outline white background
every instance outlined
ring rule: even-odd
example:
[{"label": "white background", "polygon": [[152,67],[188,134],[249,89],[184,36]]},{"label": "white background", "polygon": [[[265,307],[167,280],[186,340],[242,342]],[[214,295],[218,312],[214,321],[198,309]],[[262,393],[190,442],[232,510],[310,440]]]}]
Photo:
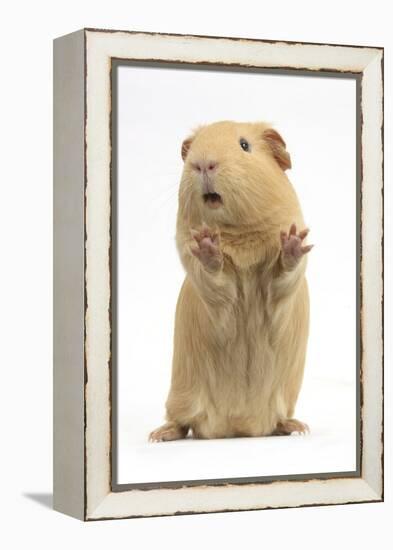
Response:
[{"label": "white background", "polygon": [[[279,75],[122,66],[118,70],[118,300],[118,483],[348,471],[356,470],[356,84],[354,79]],[[305,438],[293,437],[197,441],[190,440],[153,445],[146,442],[149,432],[163,422],[164,406],[170,382],[175,305],[185,275],[177,254],[174,240],[177,205],[177,192],[183,164],[180,154],[182,140],[198,125],[223,119],[246,121],[268,120],[281,132],[292,158],[293,168],[287,172],[299,196],[307,226],[311,228],[310,241],[317,244],[309,256],[308,276],[311,301],[311,325],[305,377],[296,416],[310,425],[312,433]]]},{"label": "white background", "polygon": [[[51,39],[84,26],[310,41],[385,46],[386,66],[391,67],[391,28],[387,2],[377,1],[366,5],[353,1],[264,3],[250,0],[246,3],[202,1],[191,5],[178,1],[132,3],[124,1],[100,2],[70,0],[66,2],[16,2],[2,5],[2,85],[0,89],[2,175],[1,226],[3,257],[1,273],[2,306],[2,393],[0,402],[2,422],[1,484],[1,545],[6,548],[152,548],[176,549],[273,547],[278,549],[295,548],[306,550],[354,547],[358,549],[390,548],[392,505],[391,371],[392,350],[390,337],[386,347],[386,503],[254,512],[175,517],[146,520],[93,522],[85,524],[53,512],[49,508],[52,485],[51,428],[52,353],[51,342],[51,210],[52,206],[51,131],[52,124]],[[391,70],[385,73],[386,92],[385,121],[386,197],[389,208],[386,216],[387,252],[386,291],[389,307],[386,313],[386,335],[391,334],[391,247],[391,181],[392,135]]]}]

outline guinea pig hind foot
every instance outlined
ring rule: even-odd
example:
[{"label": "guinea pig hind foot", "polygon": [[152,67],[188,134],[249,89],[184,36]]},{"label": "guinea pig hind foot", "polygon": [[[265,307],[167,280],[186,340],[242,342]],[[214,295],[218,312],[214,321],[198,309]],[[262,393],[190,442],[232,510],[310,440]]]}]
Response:
[{"label": "guinea pig hind foot", "polygon": [[272,434],[273,435],[290,435],[293,433],[298,433],[304,435],[310,431],[308,425],[296,419],[292,418],[293,419],[289,419],[283,420],[278,422],[276,427]]},{"label": "guinea pig hind foot", "polygon": [[186,438],[189,428],[185,426],[182,426],[174,422],[168,422],[163,425],[150,433],[149,440],[151,442],[158,442],[171,441]]}]

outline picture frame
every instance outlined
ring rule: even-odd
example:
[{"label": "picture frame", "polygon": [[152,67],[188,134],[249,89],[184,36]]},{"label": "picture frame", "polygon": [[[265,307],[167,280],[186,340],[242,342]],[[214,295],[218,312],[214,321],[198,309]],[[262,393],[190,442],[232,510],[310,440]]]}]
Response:
[{"label": "picture frame", "polygon": [[[85,521],[108,519],[371,502],[383,501],[383,48],[377,47],[325,44],[92,29],[84,29],[54,40],[54,509]],[[357,204],[358,312],[359,367],[357,385],[357,469],[349,474],[319,474],[184,482],[146,483],[129,487],[116,484],[115,433],[116,350],[113,318],[117,297],[113,274],[116,267],[115,169],[113,161],[116,145],[113,132],[113,97],[114,67],[126,60],[151,65],[226,69],[231,68],[280,74],[353,78],[356,82],[357,112],[357,162],[358,200]]]}]

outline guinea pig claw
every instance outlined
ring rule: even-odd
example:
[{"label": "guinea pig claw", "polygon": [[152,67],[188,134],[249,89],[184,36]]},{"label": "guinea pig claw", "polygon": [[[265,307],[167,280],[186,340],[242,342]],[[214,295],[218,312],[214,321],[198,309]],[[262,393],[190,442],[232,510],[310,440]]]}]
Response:
[{"label": "guinea pig claw", "polygon": [[220,243],[220,235],[218,229],[216,229],[212,232],[211,236],[212,242],[217,245],[221,244]]},{"label": "guinea pig claw", "polygon": [[308,234],[309,232],[309,228],[305,228],[305,229],[300,232],[299,231],[298,237],[302,240],[304,240]]},{"label": "guinea pig claw", "polygon": [[302,435],[306,435],[310,433],[310,429],[308,425],[309,424],[303,423],[303,430],[299,432]]},{"label": "guinea pig claw", "polygon": [[190,229],[191,235],[198,243],[204,238],[210,236],[211,231],[210,230],[206,224],[203,224],[200,230]]},{"label": "guinea pig claw", "polygon": [[193,255],[198,258],[200,258],[201,252],[200,248],[190,247],[190,250]]},{"label": "guinea pig claw", "polygon": [[203,239],[207,238],[211,239],[214,244],[219,245],[220,239],[219,231],[217,227],[212,229],[204,223],[203,223],[200,230],[190,229],[190,232],[193,239],[199,244]]},{"label": "guinea pig claw", "polygon": [[190,232],[193,239],[198,243],[200,242],[201,238],[200,232],[196,230],[192,229],[191,228]]},{"label": "guinea pig claw", "polygon": [[212,231],[209,226],[208,227],[204,221],[200,232],[201,238],[201,239],[212,236]]},{"label": "guinea pig claw", "polygon": [[312,243],[311,245],[309,245],[302,247],[301,248],[302,253],[305,254],[309,252],[314,246]]},{"label": "guinea pig claw", "polygon": [[289,233],[290,237],[291,235],[295,236],[296,235],[297,227],[296,229],[296,225],[294,222],[290,227]]}]

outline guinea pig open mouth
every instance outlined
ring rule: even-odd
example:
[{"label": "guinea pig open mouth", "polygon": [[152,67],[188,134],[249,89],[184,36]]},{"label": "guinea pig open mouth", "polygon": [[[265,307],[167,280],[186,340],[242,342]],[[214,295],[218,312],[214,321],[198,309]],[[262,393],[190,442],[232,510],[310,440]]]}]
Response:
[{"label": "guinea pig open mouth", "polygon": [[203,195],[203,199],[206,204],[213,208],[218,208],[221,204],[222,206],[223,202],[221,197],[218,193],[212,192],[208,192],[210,193],[204,193]]}]

